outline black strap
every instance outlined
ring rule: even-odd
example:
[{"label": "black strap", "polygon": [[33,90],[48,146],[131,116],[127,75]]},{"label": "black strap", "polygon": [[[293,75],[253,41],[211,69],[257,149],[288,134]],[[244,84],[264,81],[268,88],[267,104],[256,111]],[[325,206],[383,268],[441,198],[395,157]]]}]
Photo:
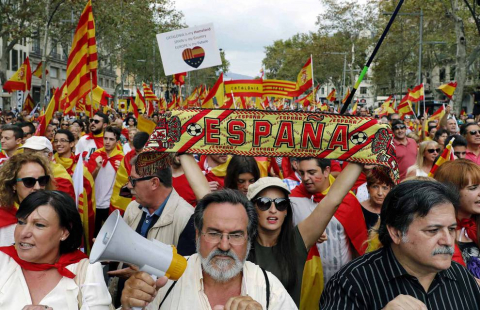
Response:
[{"label": "black strap", "polygon": [[[179,280],[175,281],[174,281],[172,285],[169,288],[166,293],[166,294],[163,299],[161,303],[160,304],[158,309],[160,310],[160,309],[163,304],[174,287],[178,281]],[[187,259],[187,263],[188,261],[190,257],[188,257]],[[188,267],[188,264],[187,265]]]},{"label": "black strap", "polygon": [[269,305],[270,293],[270,285],[268,277],[266,272],[264,268],[260,267],[264,275],[266,284],[266,309],[268,310]]}]

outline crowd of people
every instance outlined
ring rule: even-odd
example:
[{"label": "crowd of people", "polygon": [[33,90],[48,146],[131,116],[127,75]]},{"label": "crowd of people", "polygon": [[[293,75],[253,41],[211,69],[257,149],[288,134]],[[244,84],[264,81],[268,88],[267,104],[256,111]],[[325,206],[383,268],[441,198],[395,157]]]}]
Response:
[{"label": "crowd of people", "polygon": [[[85,116],[71,117],[56,113],[42,136],[36,135],[38,120],[25,113],[4,113],[1,118],[0,193],[0,309],[103,309],[143,307],[147,309],[387,309],[480,309],[480,124],[471,116],[461,116],[456,120],[449,108],[441,120],[413,119],[394,113],[378,120],[391,126],[400,178],[399,185],[384,168],[319,158],[283,158],[182,154],[150,163],[151,169],[139,169],[137,163],[149,139],[149,134],[137,128],[138,120],[131,114],[97,112],[90,118]],[[187,257],[187,269],[177,282],[164,277],[154,280],[135,266],[115,262],[90,264],[87,255],[106,218],[118,209],[127,224],[141,236],[175,246],[179,254]],[[317,250],[321,263],[314,272],[319,278],[312,290],[304,289],[309,284],[306,264]],[[89,210],[83,199],[79,208],[78,173],[83,176],[81,190],[91,196],[93,210]],[[454,159],[445,162],[431,173],[441,154],[450,142]],[[361,107],[359,117],[373,117],[366,107]],[[156,122],[161,115],[155,112],[151,119]]]}]

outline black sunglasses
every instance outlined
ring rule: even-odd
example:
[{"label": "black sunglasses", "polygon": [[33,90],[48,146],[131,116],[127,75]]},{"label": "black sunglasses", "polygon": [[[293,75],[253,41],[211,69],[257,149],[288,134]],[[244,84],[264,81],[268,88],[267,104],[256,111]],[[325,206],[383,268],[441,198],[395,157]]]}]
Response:
[{"label": "black sunglasses", "polygon": [[46,176],[42,176],[37,179],[32,177],[18,178],[15,180],[18,182],[23,182],[24,186],[27,188],[33,188],[35,185],[37,181],[41,187],[46,186],[50,179],[50,176],[48,175],[44,175]]},{"label": "black sunglasses", "polygon": [[130,176],[128,178],[129,181],[132,185],[132,187],[136,187],[135,186],[138,181],[149,180],[156,177],[157,176],[148,176],[136,178],[134,178]]},{"label": "black sunglasses", "polygon": [[92,123],[98,124],[102,121],[95,119],[90,119],[91,124]]},{"label": "black sunglasses", "polygon": [[480,133],[480,130],[472,130],[474,131],[469,131],[469,134],[472,135],[477,135],[475,134]]},{"label": "black sunglasses", "polygon": [[404,125],[397,125],[392,129],[396,130],[400,129],[404,129],[407,127]]},{"label": "black sunglasses", "polygon": [[435,148],[437,149],[427,149],[428,153],[432,154],[433,153],[435,152],[438,153],[440,152],[440,148]]},{"label": "black sunglasses", "polygon": [[290,203],[289,199],[285,198],[279,198],[273,199],[265,197],[259,197],[254,200],[254,201],[258,208],[262,211],[266,211],[270,209],[272,202],[275,204],[275,208],[279,211],[285,211]]}]

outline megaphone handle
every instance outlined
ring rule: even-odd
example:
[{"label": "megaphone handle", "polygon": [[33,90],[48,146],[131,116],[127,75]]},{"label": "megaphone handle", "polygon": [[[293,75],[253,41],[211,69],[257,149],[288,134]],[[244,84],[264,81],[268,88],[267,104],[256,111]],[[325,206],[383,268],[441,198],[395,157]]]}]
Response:
[{"label": "megaphone handle", "polygon": [[[132,310],[141,310],[144,308],[140,307],[132,307]],[[152,274],[151,275],[151,276],[156,283],[157,277],[157,276]]]}]

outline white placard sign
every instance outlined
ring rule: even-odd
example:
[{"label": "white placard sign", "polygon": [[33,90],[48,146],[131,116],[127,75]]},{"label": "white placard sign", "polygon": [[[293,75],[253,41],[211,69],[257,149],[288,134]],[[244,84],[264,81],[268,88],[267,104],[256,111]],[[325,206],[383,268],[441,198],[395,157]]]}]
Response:
[{"label": "white placard sign", "polygon": [[157,34],[157,39],[160,51],[165,74],[170,75],[221,65],[221,59],[219,50],[216,41],[213,23],[209,23],[204,25],[177,30],[165,33]]}]

